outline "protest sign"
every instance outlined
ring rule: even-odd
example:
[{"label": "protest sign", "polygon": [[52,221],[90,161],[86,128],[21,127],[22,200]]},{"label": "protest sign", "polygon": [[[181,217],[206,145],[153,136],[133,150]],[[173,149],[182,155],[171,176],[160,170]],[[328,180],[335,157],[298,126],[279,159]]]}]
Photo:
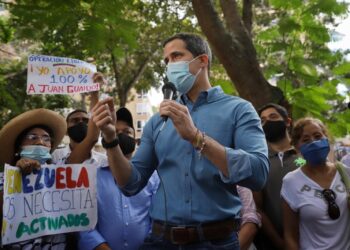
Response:
[{"label": "protest sign", "polygon": [[30,55],[28,58],[27,85],[27,94],[31,95],[36,94],[71,94],[87,92],[99,91],[99,83],[93,83],[92,77],[96,70],[96,66],[80,60],[76,59],[42,55]]},{"label": "protest sign", "polygon": [[9,244],[39,237],[44,235],[48,235],[78,231],[93,229],[96,225],[97,219],[96,182],[96,167],[88,164],[60,165],[42,165],[41,169],[28,175],[22,174],[18,168],[6,164],[4,174],[3,222],[2,233],[2,244]]}]

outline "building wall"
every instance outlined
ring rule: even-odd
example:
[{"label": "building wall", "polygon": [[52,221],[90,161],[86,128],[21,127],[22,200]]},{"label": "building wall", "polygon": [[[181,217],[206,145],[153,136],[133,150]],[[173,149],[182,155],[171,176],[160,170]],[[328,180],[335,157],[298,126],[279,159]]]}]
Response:
[{"label": "building wall", "polygon": [[126,104],[126,108],[128,108],[132,114],[133,115],[133,119],[136,136],[136,138],[141,138],[142,133],[143,131],[143,127],[153,114],[150,100],[149,93],[145,92],[138,93],[133,89],[130,94],[134,96],[131,101]]}]

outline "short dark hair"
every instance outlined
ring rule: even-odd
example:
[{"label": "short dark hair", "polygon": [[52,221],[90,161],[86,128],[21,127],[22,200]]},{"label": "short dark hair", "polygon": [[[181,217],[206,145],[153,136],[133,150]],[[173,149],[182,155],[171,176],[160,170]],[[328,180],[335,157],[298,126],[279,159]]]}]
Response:
[{"label": "short dark hair", "polygon": [[178,33],[167,39],[163,42],[163,48],[168,43],[176,39],[180,39],[180,40],[184,41],[187,50],[191,52],[194,57],[196,57],[200,55],[205,54],[208,56],[208,69],[209,71],[211,65],[212,59],[212,53],[207,41],[200,36],[195,34],[189,33]]},{"label": "short dark hair", "polygon": [[66,118],[66,121],[67,123],[70,117],[71,116],[76,113],[82,112],[83,113],[87,114],[87,111],[83,109],[77,109],[73,111],[68,114]]},{"label": "short dark hair", "polygon": [[258,109],[258,114],[260,118],[262,112],[267,109],[269,108],[273,108],[276,109],[277,112],[282,116],[284,120],[287,120],[288,118],[288,113],[286,109],[285,107],[284,109],[284,107],[274,103],[269,103],[265,105]]}]

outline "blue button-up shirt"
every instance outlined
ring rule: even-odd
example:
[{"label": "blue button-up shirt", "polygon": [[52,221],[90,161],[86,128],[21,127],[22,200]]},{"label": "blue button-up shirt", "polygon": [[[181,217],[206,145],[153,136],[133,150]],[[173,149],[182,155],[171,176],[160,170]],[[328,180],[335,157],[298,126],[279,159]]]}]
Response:
[{"label": "blue button-up shirt", "polygon": [[143,188],[156,167],[162,181],[151,205],[151,217],[155,220],[160,220],[175,224],[183,225],[221,220],[232,218],[239,218],[241,203],[234,184],[238,184],[259,191],[264,185],[267,178],[269,166],[265,136],[261,127],[261,121],[252,105],[241,98],[224,94],[220,87],[214,87],[201,93],[194,104],[183,95],[179,101],[188,107],[190,114],[195,125],[198,129],[225,147],[229,176],[225,177],[205,156],[198,157],[198,153],[190,143],[180,137],[170,118],[162,130],[163,119],[157,114],[153,116],[144,128],[141,144],[131,162],[132,166],[132,174],[128,183],[123,189],[124,194],[133,195]]},{"label": "blue button-up shirt", "polygon": [[122,194],[117,186],[108,166],[97,169],[97,191],[98,213],[98,219],[96,227],[94,230],[82,232],[79,233],[79,249],[84,250],[94,249],[102,243],[107,243],[111,249],[126,249],[135,250],[139,248],[143,241],[150,231],[151,220],[149,214],[149,209],[152,197],[158,188],[159,180],[157,174],[153,174],[145,188],[139,193],[132,197],[127,197]]}]

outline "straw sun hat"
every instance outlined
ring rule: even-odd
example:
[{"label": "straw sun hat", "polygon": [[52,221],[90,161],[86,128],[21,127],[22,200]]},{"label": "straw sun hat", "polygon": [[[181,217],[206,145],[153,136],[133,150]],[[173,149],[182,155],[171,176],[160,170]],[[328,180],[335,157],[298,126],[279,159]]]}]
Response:
[{"label": "straw sun hat", "polygon": [[18,136],[26,129],[36,125],[43,125],[49,127],[53,132],[53,143],[51,149],[52,150],[58,146],[65,134],[67,129],[65,120],[62,116],[55,112],[47,109],[39,108],[41,109],[36,109],[25,112],[15,117],[6,124],[0,131],[0,167],[5,163],[10,163],[13,161],[15,154],[15,142]]}]

